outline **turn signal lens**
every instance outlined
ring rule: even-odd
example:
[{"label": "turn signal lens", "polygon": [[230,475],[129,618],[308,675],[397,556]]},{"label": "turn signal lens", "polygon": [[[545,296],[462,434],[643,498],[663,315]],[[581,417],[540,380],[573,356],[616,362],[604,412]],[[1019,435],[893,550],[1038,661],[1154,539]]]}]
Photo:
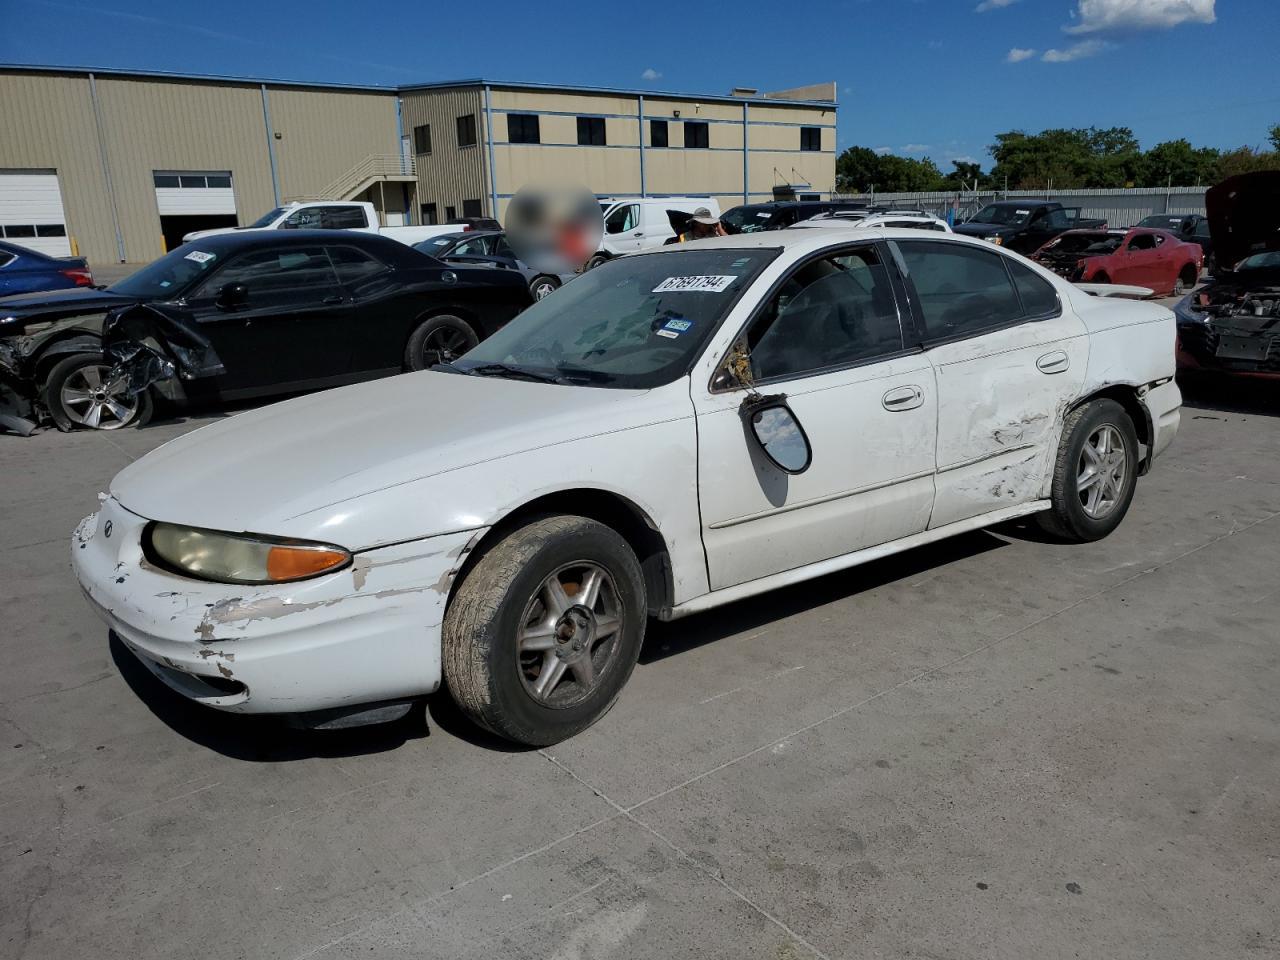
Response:
[{"label": "turn signal lens", "polygon": [[266,565],[268,579],[277,582],[299,579],[310,577],[344,565],[349,558],[345,551],[320,547],[314,548],[300,548],[285,546],[273,546],[268,551]]},{"label": "turn signal lens", "polygon": [[184,575],[216,582],[248,584],[280,583],[309,578],[345,567],[351,560],[351,554],[340,546],[252,534],[234,534],[157,522],[149,525],[144,542],[149,558],[166,567]]}]

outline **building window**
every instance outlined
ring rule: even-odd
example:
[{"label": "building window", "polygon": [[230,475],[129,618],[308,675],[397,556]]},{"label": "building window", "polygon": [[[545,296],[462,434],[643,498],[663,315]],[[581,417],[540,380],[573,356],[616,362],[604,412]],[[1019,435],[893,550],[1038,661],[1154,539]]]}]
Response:
[{"label": "building window", "polygon": [[422,225],[434,225],[439,223],[437,203],[424,203],[420,205],[421,221]]},{"label": "building window", "polygon": [[457,218],[456,207],[449,205],[446,208],[446,218],[448,222],[454,222]]},{"label": "building window", "polygon": [[687,121],[683,123],[684,131],[684,147],[689,148],[700,148],[704,149],[709,147],[709,126],[708,122],[692,121]]},{"label": "building window", "polygon": [[540,143],[540,137],[539,116],[530,114],[508,114],[507,118],[508,132],[508,141],[512,143]]},{"label": "building window", "polygon": [[231,173],[200,174],[153,173],[153,183],[156,188],[183,188],[188,189],[231,188]]},{"label": "building window", "polygon": [[416,155],[430,154],[432,150],[431,132],[429,123],[413,127],[414,145]]},{"label": "building window", "polygon": [[463,202],[463,217],[480,217],[483,215],[481,201],[478,199],[465,199]]},{"label": "building window", "polygon": [[650,136],[651,146],[664,148],[668,146],[668,122],[665,120],[650,120]]},{"label": "building window", "polygon": [[474,113],[457,117],[457,141],[459,147],[473,146],[477,143],[476,130],[476,121]]},{"label": "building window", "polygon": [[579,145],[606,146],[605,125],[604,117],[581,117],[577,117],[577,141]]},{"label": "building window", "polygon": [[801,151],[811,151],[815,152],[821,150],[821,128],[817,127],[800,127],[800,147]]}]

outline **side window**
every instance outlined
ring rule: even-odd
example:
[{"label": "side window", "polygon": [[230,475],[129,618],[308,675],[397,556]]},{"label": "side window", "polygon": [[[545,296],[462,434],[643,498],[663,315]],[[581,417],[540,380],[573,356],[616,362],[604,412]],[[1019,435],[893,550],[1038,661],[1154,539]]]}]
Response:
[{"label": "side window", "polygon": [[746,334],[752,375],[757,381],[798,375],[851,364],[902,351],[903,338],[889,276],[874,247],[864,247],[807,263],[787,280]]},{"label": "side window", "polygon": [[429,123],[413,127],[414,147],[416,155],[429,155],[432,151],[431,131]]},{"label": "side window", "polygon": [[4,251],[0,251],[0,268],[6,266],[17,258],[15,255]]},{"label": "side window", "polygon": [[339,280],[344,283],[354,283],[387,271],[387,265],[362,250],[348,246],[335,246],[326,248],[333,267]]},{"label": "side window", "polygon": [[1155,236],[1150,234],[1138,234],[1131,239],[1128,245],[1128,250],[1136,252],[1154,249],[1156,247]]},{"label": "side window", "polygon": [[1043,219],[1043,225],[1051,229],[1063,229],[1068,228],[1069,224],[1066,212],[1061,209],[1056,209],[1048,212]]},{"label": "side window", "polygon": [[487,243],[487,238],[481,237],[476,237],[458,243],[451,252],[450,255],[465,256],[484,256],[490,253]]},{"label": "side window", "polygon": [[359,207],[347,206],[320,207],[320,224],[323,229],[344,229],[363,228],[368,226],[365,210]]},{"label": "side window", "polygon": [[618,234],[633,230],[638,226],[639,218],[639,206],[635,204],[630,204],[616,208],[606,221],[606,232],[610,234]]},{"label": "side window", "polygon": [[933,340],[962,337],[1019,321],[1023,318],[1021,305],[1012,283],[1002,255],[966,245],[903,241],[897,244],[919,300],[924,322],[926,339]]},{"label": "side window", "polygon": [[457,144],[459,148],[473,146],[477,143],[476,124],[476,118],[474,113],[456,117],[456,128]]},{"label": "side window", "polygon": [[321,225],[321,207],[304,207],[290,214],[281,224],[281,229],[319,229]]},{"label": "side window", "polygon": [[1055,315],[1061,310],[1058,296],[1053,286],[1027,266],[1010,257],[1006,261],[1014,280],[1017,291],[1021,299],[1024,313],[1027,317],[1036,318]]},{"label": "side window", "polygon": [[685,148],[699,148],[704,149],[709,147],[709,124],[704,121],[684,121],[683,126]]},{"label": "side window", "polygon": [[515,259],[516,255],[504,236],[498,236],[493,246],[493,251],[494,255]]},{"label": "side window", "polygon": [[800,127],[800,151],[821,151],[821,127]]},{"label": "side window", "polygon": [[287,301],[301,304],[317,302],[333,294],[337,286],[337,279],[324,248],[318,246],[277,248],[253,251],[233,260],[216,272],[190,297],[194,300],[215,297],[219,289],[228,284],[241,283],[248,288],[250,306],[265,302]]}]

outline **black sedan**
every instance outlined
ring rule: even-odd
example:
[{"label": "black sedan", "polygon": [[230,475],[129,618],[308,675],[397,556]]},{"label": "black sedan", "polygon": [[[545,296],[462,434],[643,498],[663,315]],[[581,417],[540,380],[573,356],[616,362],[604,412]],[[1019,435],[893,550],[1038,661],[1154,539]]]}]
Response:
[{"label": "black sedan", "polygon": [[28,398],[43,406],[59,426],[110,429],[146,420],[152,389],[140,390],[137,366],[127,371],[121,361],[143,354],[154,358],[147,382],[172,401],[222,400],[271,395],[359,381],[449,361],[488,337],[533,301],[519,273],[447,264],[387,238],[348,231],[292,231],[227,234],[189,242],[106,290],[79,290],[0,299],[0,340],[10,382],[26,385]]}]

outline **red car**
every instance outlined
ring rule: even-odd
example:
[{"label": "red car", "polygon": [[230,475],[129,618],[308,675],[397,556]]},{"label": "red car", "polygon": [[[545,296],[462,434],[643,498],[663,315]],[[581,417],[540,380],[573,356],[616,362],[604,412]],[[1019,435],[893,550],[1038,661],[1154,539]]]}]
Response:
[{"label": "red car", "polygon": [[1199,245],[1182,241],[1164,229],[1132,228],[1128,230],[1077,229],[1065,232],[1047,243],[1032,255],[1033,259],[1073,282],[1108,283],[1125,284],[1149,288],[1161,295],[1182,295],[1197,283],[1203,263],[1203,251]]}]

